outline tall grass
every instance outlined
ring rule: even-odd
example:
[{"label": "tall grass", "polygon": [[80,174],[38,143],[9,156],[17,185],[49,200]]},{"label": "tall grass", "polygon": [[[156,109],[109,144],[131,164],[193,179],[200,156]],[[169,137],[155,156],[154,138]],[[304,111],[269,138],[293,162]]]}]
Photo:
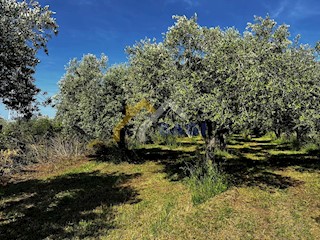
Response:
[{"label": "tall grass", "polygon": [[86,152],[86,143],[77,137],[72,137],[66,138],[62,136],[58,136],[48,139],[44,139],[37,141],[32,142],[27,146],[29,151],[26,153],[27,155],[26,157],[32,158],[32,160],[36,162],[51,161],[56,159],[73,158],[78,157],[82,155]]},{"label": "tall grass", "polygon": [[56,162],[57,160],[66,159],[66,160],[73,159],[85,154],[86,148],[85,142],[80,139],[76,137],[70,137],[66,138],[62,136],[58,136],[47,138],[46,137],[38,138],[30,136],[21,144],[17,143],[11,144],[11,148],[2,149],[0,153],[0,177],[3,178],[6,176],[9,177],[14,173],[20,172],[26,165],[37,163],[52,162]]},{"label": "tall grass", "polygon": [[152,142],[156,144],[160,144],[165,145],[171,148],[176,148],[182,145],[181,144],[178,140],[179,139],[178,135],[169,133],[161,134],[160,132],[156,132],[151,135]]},{"label": "tall grass", "polygon": [[[303,139],[298,139],[296,135],[294,134],[282,134],[280,138],[271,138],[273,143],[279,145],[286,145],[289,149],[296,150],[300,150],[308,153],[311,152],[319,151],[320,149],[320,138],[317,132],[313,134],[308,135]],[[269,134],[269,136],[273,136],[271,135]]]},{"label": "tall grass", "polygon": [[214,164],[210,161],[202,161],[192,166],[187,166],[184,170],[190,174],[185,180],[191,191],[193,205],[197,205],[205,202],[209,199],[227,190],[228,186],[227,176],[220,170],[216,164]]}]

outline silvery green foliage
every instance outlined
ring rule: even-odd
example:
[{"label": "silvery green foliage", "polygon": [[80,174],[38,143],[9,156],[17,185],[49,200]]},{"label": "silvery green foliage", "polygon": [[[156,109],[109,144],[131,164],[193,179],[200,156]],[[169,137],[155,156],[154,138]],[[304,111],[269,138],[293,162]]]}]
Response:
[{"label": "silvery green foliage", "polygon": [[57,27],[56,20],[52,17],[54,13],[50,11],[48,6],[41,7],[39,3],[35,1],[0,0],[0,98],[5,105],[12,109],[18,110],[27,115],[33,110],[29,105],[35,101],[35,95],[40,91],[34,84],[34,80],[33,75],[35,71],[35,66],[40,62],[35,55],[39,49],[43,49],[47,54],[47,43],[53,34],[57,34]]},{"label": "silvery green foliage", "polygon": [[257,128],[265,130],[275,130],[292,131],[300,128],[305,129],[312,127],[319,117],[319,64],[316,60],[316,52],[312,48],[294,43],[289,40],[290,33],[287,25],[278,25],[268,15],[266,18],[256,17],[253,24],[249,23],[247,30],[243,35],[233,28],[222,30],[218,28],[206,28],[198,26],[196,17],[189,19],[184,16],[176,18],[176,24],[169,29],[165,36],[164,44],[170,51],[178,69],[172,97],[176,100],[188,115],[191,121],[212,121],[216,130],[223,126],[232,124],[236,129]]},{"label": "silvery green foliage", "polygon": [[[164,45],[163,43],[157,43],[155,40],[145,39],[138,42],[133,46],[126,49],[128,55],[129,65],[129,75],[126,88],[127,99],[127,103],[133,106],[138,102],[145,99],[157,110],[164,102],[171,99],[171,93],[176,76],[176,66],[168,49]],[[137,130],[145,120],[152,116],[151,114],[143,109],[143,110],[136,115],[132,121],[134,136]],[[159,120],[160,121],[167,116],[167,122],[173,121],[169,116],[171,111],[164,111]]]},{"label": "silvery green foliage", "polygon": [[244,100],[253,106],[252,116],[248,122],[254,125],[262,124],[268,129],[273,130],[279,134],[284,131],[290,132],[294,130],[306,132],[315,127],[315,121],[319,116],[320,111],[319,104],[319,65],[316,59],[315,49],[305,45],[299,45],[299,35],[292,44],[289,39],[290,34],[287,25],[277,26],[276,22],[268,17],[264,19],[260,17],[256,17],[254,24],[248,24],[248,30],[250,31],[246,36],[245,40],[252,46],[249,50],[253,57],[251,59],[253,71],[245,75],[247,79],[253,79],[248,82],[247,93]]},{"label": "silvery green foliage", "polygon": [[66,74],[59,83],[60,89],[59,93],[56,98],[57,117],[62,120],[63,125],[68,129],[73,130],[83,135],[93,138],[107,138],[111,136],[113,128],[121,119],[123,106],[124,97],[122,87],[126,71],[126,67],[121,65],[107,69],[107,57],[103,54],[100,59],[91,54],[87,54],[79,62],[76,58],[70,62],[66,69]]},{"label": "silvery green foliage", "polygon": [[175,16],[176,22],[174,26],[170,28],[166,34],[164,42],[167,47],[170,51],[178,67],[177,80],[174,86],[173,97],[188,116],[190,121],[196,122],[203,121],[208,121],[215,122],[216,128],[225,124],[229,119],[235,115],[233,109],[236,91],[234,91],[237,81],[236,66],[237,49],[241,47],[239,43],[240,36],[238,32],[232,28],[223,31],[218,28],[206,28],[198,26],[196,16],[189,19],[184,16],[181,17]]},{"label": "silvery green foliage", "polygon": [[[282,131],[302,131],[319,130],[320,65],[317,60],[319,45],[315,49],[299,44],[298,37],[293,43],[289,39],[290,33],[287,25],[278,25],[269,17],[264,18],[256,17],[254,23],[249,23],[247,31],[242,34],[234,28],[221,29],[201,27],[197,22],[197,17],[174,16],[176,22],[165,35],[163,43],[159,43],[147,39],[127,48],[129,59],[128,66],[116,66],[107,70],[105,57],[98,59],[92,55],[86,55],[81,61],[73,60],[68,67],[66,75],[61,82],[58,106],[58,116],[62,117],[65,126],[69,126],[92,137],[109,137],[112,129],[124,115],[124,107],[128,105],[132,106],[144,99],[151,103],[156,109],[169,99],[186,117],[180,119],[165,111],[166,120],[174,124],[183,121],[183,123],[204,121],[212,126],[210,137],[221,133],[221,129],[231,125],[236,130],[251,129]],[[146,112],[142,112],[131,122],[137,129],[146,116]]]},{"label": "silvery green foliage", "polygon": [[129,58],[130,72],[128,86],[127,85],[129,102],[134,102],[139,101],[145,98],[156,107],[160,106],[165,101],[170,98],[172,88],[171,83],[173,83],[176,75],[174,62],[171,57],[169,52],[162,43],[157,43],[149,39],[145,39],[126,49]]}]

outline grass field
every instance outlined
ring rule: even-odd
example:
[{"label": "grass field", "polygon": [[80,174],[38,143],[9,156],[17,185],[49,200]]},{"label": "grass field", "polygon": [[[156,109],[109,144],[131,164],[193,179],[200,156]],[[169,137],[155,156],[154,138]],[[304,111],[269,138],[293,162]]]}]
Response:
[{"label": "grass field", "polygon": [[126,163],[116,164],[90,159],[67,161],[50,165],[41,165],[31,169],[22,176],[16,176],[16,180],[0,190],[0,239],[136,239],[320,239],[320,160],[317,152],[291,151],[286,144],[279,144],[266,137],[245,140],[235,135],[229,142],[228,152],[218,152],[221,167],[227,175],[229,180],[228,190],[197,206],[192,203],[190,190],[185,182],[182,166],[185,166],[185,161],[194,161],[201,152],[201,139],[180,139],[176,146],[149,145],[140,147],[136,152],[141,161],[137,163]]}]

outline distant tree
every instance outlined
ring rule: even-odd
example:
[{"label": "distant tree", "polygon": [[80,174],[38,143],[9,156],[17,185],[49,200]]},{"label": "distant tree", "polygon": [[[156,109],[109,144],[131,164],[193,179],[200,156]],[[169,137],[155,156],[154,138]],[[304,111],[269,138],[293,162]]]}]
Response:
[{"label": "distant tree", "polygon": [[54,18],[52,17],[54,13],[50,11],[48,6],[43,7],[36,1],[31,0],[30,2],[25,1],[7,0],[0,0],[0,98],[5,105],[10,108],[19,111],[27,117],[31,117],[31,114],[34,109],[30,106],[36,100],[35,97],[40,90],[34,85],[34,76],[35,68],[39,61],[36,55],[39,49],[43,49],[48,54],[47,43],[53,34],[57,34],[58,27]]},{"label": "distant tree", "polygon": [[[255,126],[259,125],[274,131],[279,138],[282,132],[296,132],[299,139],[309,131],[314,128],[316,119],[319,118],[319,111],[320,107],[319,102],[320,85],[319,76],[319,64],[316,59],[316,50],[306,45],[299,44],[299,36],[297,36],[293,43],[289,39],[290,33],[287,25],[283,25],[277,26],[276,22],[267,16],[266,18],[256,17],[253,24],[248,24],[248,32],[245,39],[250,45],[247,59],[251,61],[251,71],[247,71],[245,75],[249,79],[245,97],[246,104],[254,103],[255,108],[251,112],[253,116],[250,121],[250,124]],[[255,119],[259,121],[254,122]]]},{"label": "distant tree", "polygon": [[[91,138],[109,139],[113,133],[113,129],[121,120],[124,116],[126,107],[123,84],[125,80],[127,68],[121,64],[107,69],[107,57],[103,54],[100,59],[91,54],[83,56],[80,61],[76,59],[72,60],[67,67],[66,73],[59,84],[60,90],[56,98],[57,117],[65,128],[86,137]],[[121,138],[120,146],[125,146],[124,138]]]}]

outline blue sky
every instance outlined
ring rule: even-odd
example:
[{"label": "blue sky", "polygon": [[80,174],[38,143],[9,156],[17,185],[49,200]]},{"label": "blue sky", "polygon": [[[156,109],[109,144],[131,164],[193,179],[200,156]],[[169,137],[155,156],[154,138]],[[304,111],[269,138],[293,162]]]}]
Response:
[{"label": "blue sky", "polygon": [[[53,38],[49,43],[49,55],[40,52],[39,57],[41,61],[37,68],[36,78],[37,84],[43,91],[47,91],[50,97],[58,92],[58,83],[65,71],[65,65],[74,57],[81,58],[84,54],[91,53],[98,55],[105,53],[109,58],[109,65],[126,62],[125,47],[133,45],[137,41],[146,37],[162,41],[162,33],[166,32],[168,28],[173,25],[172,15],[182,15],[191,16],[197,12],[199,25],[212,27],[219,26],[223,28],[234,26],[242,32],[248,22],[253,22],[253,15],[264,16],[269,13],[278,23],[285,23],[291,26],[290,30],[293,36],[302,34],[301,42],[313,45],[320,39],[320,4],[319,0],[227,0],[132,0],[40,0],[41,5],[50,5],[51,10],[56,12],[56,18],[60,27],[58,36]],[[55,115],[55,110],[51,108],[44,108],[42,113],[51,117]],[[6,117],[8,113],[0,104],[0,115]]]}]

